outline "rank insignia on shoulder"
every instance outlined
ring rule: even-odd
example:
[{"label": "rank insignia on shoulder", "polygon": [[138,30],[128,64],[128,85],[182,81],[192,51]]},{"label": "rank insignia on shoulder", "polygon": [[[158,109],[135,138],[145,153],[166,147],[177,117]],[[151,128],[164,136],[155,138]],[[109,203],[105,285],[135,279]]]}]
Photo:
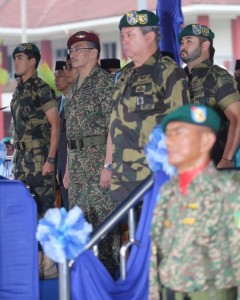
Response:
[{"label": "rank insignia on shoulder", "polygon": [[187,218],[183,219],[183,224],[186,225],[191,225],[195,224],[196,220],[195,218]]},{"label": "rank insignia on shoulder", "polygon": [[236,227],[240,229],[240,211],[236,211],[238,212],[235,212],[234,217],[234,222],[236,226]]},{"label": "rank insignia on shoulder", "polygon": [[193,202],[192,202],[188,204],[188,208],[191,209],[198,209],[199,207],[197,203]]},{"label": "rank insignia on shoulder", "polygon": [[168,228],[170,228],[172,226],[172,222],[170,220],[166,219],[163,221],[163,227]]}]

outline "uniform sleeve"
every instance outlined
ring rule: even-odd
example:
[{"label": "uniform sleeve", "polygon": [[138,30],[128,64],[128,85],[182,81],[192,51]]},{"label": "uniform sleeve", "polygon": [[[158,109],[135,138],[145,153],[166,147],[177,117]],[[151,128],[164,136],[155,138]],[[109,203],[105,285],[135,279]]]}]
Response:
[{"label": "uniform sleeve", "polygon": [[161,286],[159,274],[159,267],[161,260],[161,249],[159,249],[160,246],[161,234],[164,212],[164,208],[166,201],[159,195],[160,197],[158,202],[157,200],[156,206],[154,210],[153,215],[151,227],[151,238],[152,242],[150,262],[149,277],[149,300],[156,300],[160,299],[160,294]]},{"label": "uniform sleeve", "polygon": [[58,105],[57,103],[55,94],[53,90],[47,85],[44,85],[39,89],[38,94],[38,101],[40,105],[41,105],[44,112],[45,112],[54,107],[57,107]]},{"label": "uniform sleeve", "polygon": [[228,237],[229,245],[230,256],[232,268],[234,272],[235,281],[238,288],[238,300],[240,300],[240,196],[235,196],[235,197],[230,195],[229,199],[230,199],[231,203],[227,202],[226,213],[227,218],[226,219]]},{"label": "uniform sleeve", "polygon": [[188,82],[186,74],[184,70],[178,67],[174,67],[169,70],[167,67],[168,74],[167,72],[165,79],[166,78],[165,97],[165,102],[170,104],[169,105],[170,111],[175,108],[184,104],[189,103],[189,99]]},{"label": "uniform sleeve", "polygon": [[110,77],[105,77],[101,86],[101,88],[98,97],[100,102],[101,108],[102,113],[104,117],[103,119],[105,123],[106,124],[102,124],[102,126],[107,127],[108,127],[110,122],[110,117],[112,110],[112,101],[114,82],[114,78]]},{"label": "uniform sleeve", "polygon": [[215,86],[216,90],[215,97],[217,102],[219,106],[223,111],[234,102],[240,101],[240,96],[237,90],[237,84],[235,80],[232,75],[231,75],[227,72],[223,72],[225,73],[221,73],[217,80],[217,85]]},{"label": "uniform sleeve", "polygon": [[154,241],[152,241],[151,254],[150,261],[149,280],[149,300],[159,300],[160,298],[160,285],[158,273],[158,262],[157,251],[157,247]]}]

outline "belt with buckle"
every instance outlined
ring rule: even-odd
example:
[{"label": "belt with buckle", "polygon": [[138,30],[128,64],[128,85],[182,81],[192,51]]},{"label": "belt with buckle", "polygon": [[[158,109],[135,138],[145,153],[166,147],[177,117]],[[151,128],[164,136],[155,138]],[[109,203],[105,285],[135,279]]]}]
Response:
[{"label": "belt with buckle", "polygon": [[50,143],[49,139],[44,139],[46,140],[34,140],[26,142],[20,142],[16,141],[14,142],[14,146],[16,150],[22,150],[22,151],[34,149],[41,148],[41,147],[46,145]]},{"label": "belt with buckle", "polygon": [[67,140],[67,142],[69,150],[76,150],[74,149],[82,150],[83,147],[89,147],[104,144],[106,144],[107,140],[107,135],[100,135],[98,136],[94,136],[86,137],[76,140]]}]

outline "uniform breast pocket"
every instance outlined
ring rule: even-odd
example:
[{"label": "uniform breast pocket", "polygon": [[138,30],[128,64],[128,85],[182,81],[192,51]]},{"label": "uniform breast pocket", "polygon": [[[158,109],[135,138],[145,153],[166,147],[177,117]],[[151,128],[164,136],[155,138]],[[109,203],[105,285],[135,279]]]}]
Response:
[{"label": "uniform breast pocket", "polygon": [[154,98],[154,95],[148,95],[144,94],[142,95],[136,95],[131,97],[128,102],[128,106],[129,112],[132,112],[137,111],[135,112],[147,111],[155,109],[157,104],[157,100],[155,96]]}]

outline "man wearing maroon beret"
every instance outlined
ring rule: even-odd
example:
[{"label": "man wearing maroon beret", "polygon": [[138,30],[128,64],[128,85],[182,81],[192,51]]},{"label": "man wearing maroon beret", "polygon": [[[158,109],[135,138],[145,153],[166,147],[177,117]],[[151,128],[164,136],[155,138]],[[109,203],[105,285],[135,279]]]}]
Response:
[{"label": "man wearing maroon beret", "polygon": [[[85,216],[90,223],[95,227],[99,225],[114,208],[115,204],[111,201],[109,189],[100,187],[100,174],[104,165],[108,128],[112,106],[112,95],[114,80],[112,76],[101,68],[98,62],[100,54],[100,42],[98,36],[94,33],[83,31],[79,31],[71,36],[68,40],[67,44],[68,50],[73,68],[77,70],[79,74],[70,91],[66,96],[64,109],[66,118],[66,126],[68,145],[68,167],[65,174],[64,181],[65,187],[68,187],[69,203],[69,209],[76,205],[82,209]],[[118,262],[118,234],[114,231],[103,240],[99,246],[99,257],[111,274],[114,275]]]}]

